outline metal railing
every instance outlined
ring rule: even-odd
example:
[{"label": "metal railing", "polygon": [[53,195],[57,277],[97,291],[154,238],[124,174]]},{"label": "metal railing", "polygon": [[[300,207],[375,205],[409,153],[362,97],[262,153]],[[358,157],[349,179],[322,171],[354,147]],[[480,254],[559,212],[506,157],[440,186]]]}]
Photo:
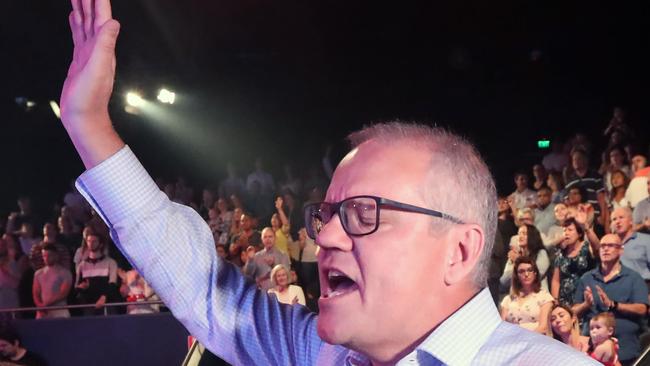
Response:
[{"label": "metal railing", "polygon": [[108,308],[113,307],[117,307],[133,305],[133,306],[148,305],[165,305],[162,301],[156,300],[158,301],[147,301],[125,302],[120,302],[106,303],[102,306],[98,307],[93,303],[89,304],[63,305],[59,306],[33,307],[10,308],[0,309],[0,314],[7,313],[11,313],[12,319],[15,319],[17,313],[26,312],[55,310],[83,309],[88,308],[102,308],[104,317],[108,315]]}]

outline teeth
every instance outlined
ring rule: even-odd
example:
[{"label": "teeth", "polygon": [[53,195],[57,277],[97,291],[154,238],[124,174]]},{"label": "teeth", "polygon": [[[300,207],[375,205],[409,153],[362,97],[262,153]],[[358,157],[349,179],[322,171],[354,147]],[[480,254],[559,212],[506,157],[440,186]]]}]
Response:
[{"label": "teeth", "polygon": [[337,270],[329,270],[328,274],[328,278],[331,279],[335,277],[339,277],[346,276],[345,274]]}]

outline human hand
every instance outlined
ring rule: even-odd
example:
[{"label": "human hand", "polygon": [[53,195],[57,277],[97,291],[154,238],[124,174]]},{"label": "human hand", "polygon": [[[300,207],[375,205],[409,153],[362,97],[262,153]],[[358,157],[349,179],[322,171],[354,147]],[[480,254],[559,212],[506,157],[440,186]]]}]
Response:
[{"label": "human hand", "polygon": [[88,289],[89,287],[89,283],[88,279],[83,279],[77,286],[77,288],[84,290]]},{"label": "human hand", "polygon": [[584,302],[590,307],[592,306],[593,302],[593,294],[591,289],[588,285],[584,291]]},{"label": "human hand", "polygon": [[508,253],[508,259],[512,262],[514,262],[520,255],[520,251],[514,248],[511,248]]},{"label": "human hand", "polygon": [[[108,103],[112,92],[116,65],[115,56],[115,46],[120,27],[119,23],[112,18],[110,0],[104,0],[72,0],[73,11],[69,14],[69,20],[74,46],[73,58],[62,90],[60,108],[63,123],[69,133],[77,132],[82,129],[102,127],[110,127],[110,120],[108,116]],[[103,124],[103,126],[93,126],[93,124]]]},{"label": "human hand", "polygon": [[600,286],[596,286],[596,290],[599,297],[602,303],[608,308],[610,308],[613,304],[613,302],[604,291]]},{"label": "human hand", "polygon": [[97,301],[95,305],[95,308],[100,308],[104,306],[106,302],[106,295],[102,295]]},{"label": "human hand", "polygon": [[275,201],[275,206],[276,210],[281,211],[283,208],[283,198],[281,197],[277,197]]},{"label": "human hand", "polygon": [[298,304],[299,301],[297,296],[296,296],[292,299],[291,304],[293,305]]}]

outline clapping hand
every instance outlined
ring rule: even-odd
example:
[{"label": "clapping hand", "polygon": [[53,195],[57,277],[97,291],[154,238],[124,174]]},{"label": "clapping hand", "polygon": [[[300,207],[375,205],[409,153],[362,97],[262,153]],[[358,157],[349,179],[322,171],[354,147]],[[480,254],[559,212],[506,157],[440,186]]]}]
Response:
[{"label": "clapping hand", "polygon": [[584,291],[584,301],[590,308],[593,303],[594,299],[593,297],[593,293],[591,289],[588,285]]},{"label": "clapping hand", "polygon": [[608,296],[605,292],[600,286],[596,286],[597,293],[603,305],[609,309],[613,304],[613,302]]}]

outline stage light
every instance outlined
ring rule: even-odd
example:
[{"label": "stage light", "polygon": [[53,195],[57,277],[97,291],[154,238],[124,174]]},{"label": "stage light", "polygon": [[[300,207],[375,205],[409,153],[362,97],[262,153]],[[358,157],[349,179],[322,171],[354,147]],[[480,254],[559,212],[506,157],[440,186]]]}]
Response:
[{"label": "stage light", "polygon": [[128,105],[135,107],[139,107],[143,105],[145,101],[142,98],[138,93],[134,92],[128,92],[126,95],[126,101]]},{"label": "stage light", "polygon": [[60,109],[56,101],[51,100],[49,103],[52,110],[56,117],[60,119]]},{"label": "stage light", "polygon": [[175,93],[163,88],[162,90],[161,88],[157,97],[158,100],[163,103],[173,104],[175,100]]},{"label": "stage light", "polygon": [[34,101],[30,100],[25,97],[16,97],[15,100],[16,104],[20,107],[24,109],[26,111],[30,111],[34,106],[35,108],[36,104]]}]

